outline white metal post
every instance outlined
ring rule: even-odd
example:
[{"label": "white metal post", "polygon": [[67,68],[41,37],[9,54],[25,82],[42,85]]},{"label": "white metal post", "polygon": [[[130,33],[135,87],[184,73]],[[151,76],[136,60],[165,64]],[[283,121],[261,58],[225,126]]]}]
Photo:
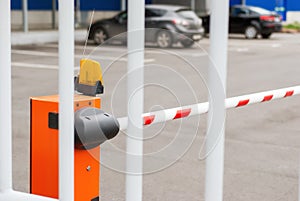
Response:
[{"label": "white metal post", "polygon": [[22,5],[23,21],[23,30],[24,32],[28,32],[28,0],[22,0]]},{"label": "white metal post", "polygon": [[145,5],[144,1],[138,0],[129,0],[128,3],[128,71],[128,89],[127,93],[128,113],[128,122],[127,153],[126,167],[127,169],[126,182],[126,201],[142,201],[143,174],[143,120],[140,118],[143,112],[144,91],[143,87],[144,81],[144,73],[143,69],[144,61],[144,31]]},{"label": "white metal post", "polygon": [[81,17],[80,4],[80,0],[76,0],[76,6],[75,11],[76,9],[75,14],[75,25],[76,27],[80,27],[81,25]]},{"label": "white metal post", "polygon": [[59,3],[59,116],[59,186],[59,201],[74,201],[74,105],[74,80],[73,76],[74,70],[74,0],[60,0]]},{"label": "white metal post", "polygon": [[[211,100],[215,101],[213,111],[217,117],[217,120],[225,122],[225,105],[224,105],[226,93],[227,56],[228,29],[229,7],[229,0],[220,1],[216,0],[212,0],[211,3],[210,30],[210,57],[214,65],[209,67],[209,81],[208,85],[210,90]],[[208,114],[210,121],[208,127],[212,126],[208,131],[207,138],[207,142],[206,146],[208,155],[206,162],[205,199],[207,201],[223,201],[223,185],[224,163],[224,144],[225,138],[224,127],[220,129],[214,126],[216,122],[213,118],[212,120],[213,114],[211,109]],[[224,87],[224,94],[218,93],[218,79],[220,79]],[[213,66],[218,73],[218,75],[212,70]]]},{"label": "white metal post", "polygon": [[246,5],[246,0],[242,0],[242,5]]},{"label": "white metal post", "polygon": [[121,10],[124,11],[126,10],[126,0],[121,0]]},{"label": "white metal post", "polygon": [[56,0],[52,0],[52,29],[55,29],[56,21]]},{"label": "white metal post", "polygon": [[11,36],[10,1],[4,0],[0,0],[0,28],[0,63],[1,61],[0,73],[0,135],[0,192],[12,189],[12,120],[11,85]]},{"label": "white metal post", "polygon": [[194,10],[195,10],[195,0],[191,0],[191,9]]}]

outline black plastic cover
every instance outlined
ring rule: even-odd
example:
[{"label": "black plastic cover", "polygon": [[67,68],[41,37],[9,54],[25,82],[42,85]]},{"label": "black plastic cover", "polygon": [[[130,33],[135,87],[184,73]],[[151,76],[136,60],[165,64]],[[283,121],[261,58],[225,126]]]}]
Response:
[{"label": "black plastic cover", "polygon": [[76,111],[74,116],[75,118],[75,148],[80,149],[90,149],[94,148],[98,146],[107,140],[114,138],[118,134],[119,130],[119,124],[116,118],[109,114],[99,109],[90,107],[86,107]]},{"label": "black plastic cover", "polygon": [[93,86],[82,84],[79,83],[79,76],[74,78],[74,82],[75,90],[78,92],[82,93],[84,95],[91,96],[95,96],[99,94],[103,94],[104,92],[104,87],[101,82],[100,80],[96,82],[97,83]]}]

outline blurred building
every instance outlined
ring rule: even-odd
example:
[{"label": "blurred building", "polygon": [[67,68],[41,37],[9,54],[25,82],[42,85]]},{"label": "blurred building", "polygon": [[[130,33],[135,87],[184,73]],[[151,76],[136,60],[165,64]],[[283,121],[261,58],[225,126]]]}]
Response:
[{"label": "blurred building", "polygon": [[[296,21],[300,22],[300,0],[262,0],[244,0],[244,2],[248,5],[256,6],[264,8],[268,10],[275,11],[282,15],[284,20],[286,20],[290,22]],[[230,0],[230,5],[237,4],[242,4],[243,0]]]},{"label": "blurred building", "polygon": [[[241,4],[256,6],[264,8],[268,10],[275,11],[282,15],[284,20],[287,21],[291,22],[296,21],[300,22],[300,0],[230,0],[230,5]],[[193,8],[201,14],[202,13],[209,13],[210,9],[209,4],[210,0],[152,0],[152,3],[174,4],[189,6]]]},{"label": "blurred building", "polygon": [[[28,1],[28,22],[30,29],[41,28],[52,28],[57,25],[58,20],[57,4],[58,4],[57,0],[11,0],[12,14],[12,29],[18,29],[22,28],[22,1]],[[94,11],[94,20],[110,17],[114,15],[123,8],[126,8],[126,0],[74,0],[76,5],[76,14],[75,19],[77,23],[85,26],[89,23],[92,12]],[[288,22],[296,21],[300,21],[300,0],[230,0],[230,5],[246,3],[248,5],[258,6],[270,10],[279,12]],[[209,13],[209,4],[210,0],[144,0],[148,4],[172,4],[189,6],[198,12],[199,15]]]}]

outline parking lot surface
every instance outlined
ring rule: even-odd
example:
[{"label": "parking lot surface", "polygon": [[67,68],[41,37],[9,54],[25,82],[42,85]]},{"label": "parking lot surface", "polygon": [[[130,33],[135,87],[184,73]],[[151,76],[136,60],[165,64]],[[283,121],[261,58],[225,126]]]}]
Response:
[{"label": "parking lot surface", "polygon": [[[281,200],[286,201],[297,200],[300,144],[300,97],[289,98],[227,111],[226,129],[224,191],[224,201],[251,201],[255,200],[274,201]],[[205,168],[205,160],[200,160],[207,126],[207,115],[146,127],[144,133],[144,169],[145,173],[143,191],[145,201],[193,201],[204,200]],[[275,34],[269,39],[246,40],[241,36],[232,35],[229,37],[228,52],[227,97],[235,96],[298,85],[300,72],[300,34]],[[30,124],[29,97],[58,94],[58,45],[54,43],[49,44],[12,47],[13,103],[13,167],[14,189],[29,192],[29,170]],[[209,39],[205,38],[191,48],[185,49],[178,46],[168,49],[159,49],[151,45],[146,46],[145,61],[145,112],[208,101],[207,70],[212,67],[208,54],[209,48]],[[75,45],[75,58],[74,76],[78,73],[80,59],[86,57],[97,60],[103,68],[105,92],[102,96],[102,109],[118,117],[126,116],[126,80],[127,58],[126,49],[123,45],[109,44],[98,47],[89,44],[86,48],[81,41]],[[125,141],[126,133],[121,133],[116,138],[102,145],[101,154],[102,159],[101,174],[101,201],[114,201],[125,200],[125,176],[123,172],[125,163]]]}]

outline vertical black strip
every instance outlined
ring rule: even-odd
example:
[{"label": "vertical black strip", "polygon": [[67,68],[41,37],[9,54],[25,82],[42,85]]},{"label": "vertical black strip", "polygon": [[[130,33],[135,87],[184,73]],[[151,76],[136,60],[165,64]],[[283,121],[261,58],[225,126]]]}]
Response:
[{"label": "vertical black strip", "polygon": [[32,100],[30,97],[30,164],[29,162],[30,166],[30,182],[29,191],[32,195]]}]

